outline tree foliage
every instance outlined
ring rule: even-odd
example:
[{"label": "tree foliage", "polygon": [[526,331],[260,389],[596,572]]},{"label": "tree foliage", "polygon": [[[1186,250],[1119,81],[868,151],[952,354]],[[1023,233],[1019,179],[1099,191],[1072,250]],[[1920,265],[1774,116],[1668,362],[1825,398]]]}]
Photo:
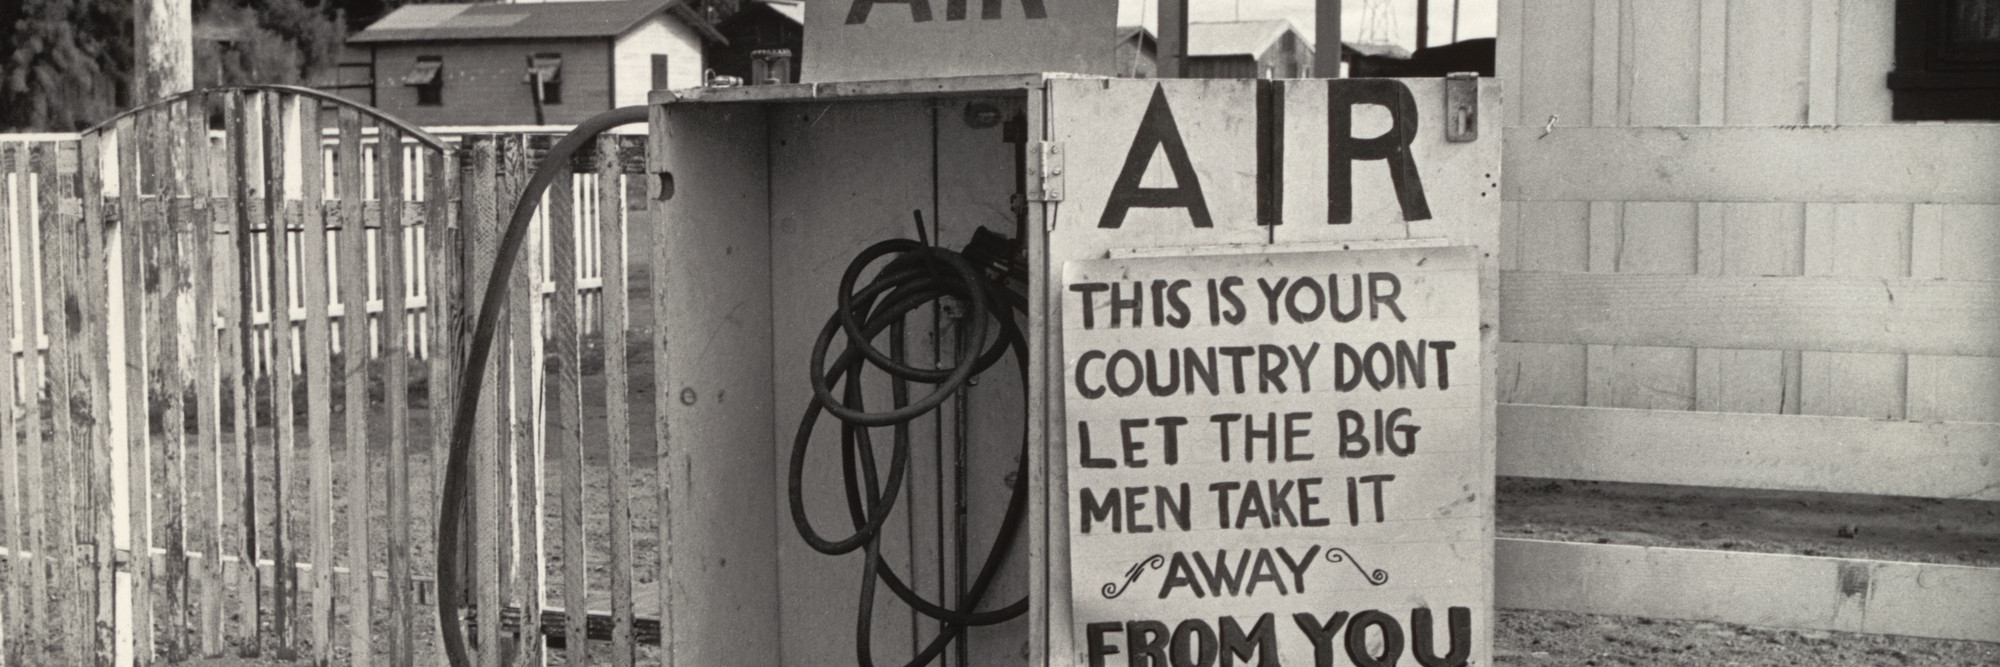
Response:
[{"label": "tree foliage", "polygon": [[[134,0],[0,0],[0,126],[20,130],[64,131],[85,128],[129,106],[134,72]],[[332,66],[347,31],[341,22],[343,0],[193,0],[196,22],[230,28],[244,40],[195,43],[194,64],[197,86],[257,83],[299,83]]]},{"label": "tree foliage", "polygon": [[124,101],[123,92],[129,89],[132,67],[132,0],[37,0],[21,4],[0,42],[5,75],[0,81],[0,121],[11,127],[44,130],[77,130],[115,113]]}]

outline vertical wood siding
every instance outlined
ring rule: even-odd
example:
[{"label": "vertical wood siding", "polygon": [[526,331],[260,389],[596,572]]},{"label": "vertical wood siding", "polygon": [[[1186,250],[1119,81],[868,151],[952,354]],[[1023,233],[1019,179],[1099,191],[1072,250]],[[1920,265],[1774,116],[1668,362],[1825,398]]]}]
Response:
[{"label": "vertical wood siding", "polygon": [[[1512,87],[1510,152],[1532,149],[1543,133],[1560,134],[1565,127],[1672,127],[1714,125],[1768,127],[1886,122],[1889,103],[1885,81],[1891,62],[1893,3],[1888,0],[1781,1],[1715,0],[1523,0],[1509,4],[1500,64]],[[1667,201],[1512,198],[1508,207],[1506,268],[1517,271],[1717,275],[1800,275],[1992,279],[1979,268],[1944,273],[1940,252],[1975,253],[1990,247],[1995,202],[1938,203],[1922,182],[1909,182],[1895,201],[1733,201],[1735,195],[1688,193]],[[1897,419],[1991,419],[1992,411],[1972,406],[2000,404],[2000,388],[1978,379],[2000,375],[2000,360],[1876,351],[1724,350],[1510,342],[1503,351],[1504,402],[1654,409],[1786,413]],[[1942,153],[1929,159],[1976,168],[1990,164]],[[1956,388],[1940,404],[1936,388],[1947,381]],[[1960,146],[1968,157],[1992,144]],[[1536,178],[1535,174],[1508,173],[1510,182]],[[1923,402],[1921,417],[1908,409],[1914,399]],[[1741,169],[1755,189],[1756,169]]]},{"label": "vertical wood siding", "polygon": [[[1503,475],[2000,500],[2000,349],[1982,343],[2000,323],[2000,269],[2000,125],[1890,123],[1886,76],[1892,65],[1895,0],[1502,0],[1497,68],[1509,91],[1502,241],[1499,468]],[[1669,603],[1682,583],[1662,568],[1721,566],[1727,553],[1502,540],[1500,605],[1759,623],[1723,590],[1697,604]],[[1814,591],[1837,588],[1826,563],[1772,554],[1757,561],[1778,574],[1748,594],[1796,606],[1782,623],[1803,628],[1899,632],[1995,641],[1995,630],[1919,623],[1904,605],[1999,613],[2000,568],[1965,568],[1969,586],[1919,593],[1884,586],[1870,593],[1867,627],[1858,627]],[[1839,570],[1899,571],[1907,564],[1839,561]]]}]

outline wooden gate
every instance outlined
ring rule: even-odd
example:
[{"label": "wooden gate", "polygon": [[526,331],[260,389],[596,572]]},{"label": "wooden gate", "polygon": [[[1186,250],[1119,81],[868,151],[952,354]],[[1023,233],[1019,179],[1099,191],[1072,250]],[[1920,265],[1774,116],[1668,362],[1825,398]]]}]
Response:
[{"label": "wooden gate", "polygon": [[[128,112],[83,134],[0,135],[0,665],[140,664],[224,655],[300,656],[319,664],[435,664],[442,661],[434,603],[436,509],[459,365],[469,319],[465,285],[485,285],[508,211],[554,132],[476,132],[453,141],[307,88],[261,86],[191,92]],[[480,646],[504,649],[536,664],[544,637],[614,639],[612,656],[628,664],[658,625],[637,619],[631,506],[655,493],[622,465],[585,464],[581,434],[602,425],[613,462],[631,457],[626,430],[646,414],[627,414],[625,189],[644,164],[639,137],[604,137],[593,152],[563,167],[537,218],[528,254],[511,268],[513,294],[475,442],[467,618]],[[609,592],[611,613],[563,615]],[[481,664],[500,664],[501,650],[481,650]]]}]

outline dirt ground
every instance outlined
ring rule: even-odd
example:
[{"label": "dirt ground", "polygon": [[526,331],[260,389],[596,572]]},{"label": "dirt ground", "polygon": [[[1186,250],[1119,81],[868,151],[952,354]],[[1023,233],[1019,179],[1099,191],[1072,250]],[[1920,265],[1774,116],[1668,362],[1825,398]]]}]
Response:
[{"label": "dirt ground", "polygon": [[2000,665],[2000,644],[1934,640],[1891,636],[1760,628],[1705,622],[1551,612],[1501,611],[1496,634],[1496,665],[1694,665],[1709,666],[1910,665],[1974,667]]},{"label": "dirt ground", "polygon": [[[1764,552],[1982,566],[2000,565],[2000,503],[1986,502],[1504,478],[1498,484],[1497,522],[1499,535],[1585,542]],[[1760,628],[1707,622],[1536,611],[1501,611],[1495,638],[1497,665],[2000,665],[2000,644],[1830,632]]]}]

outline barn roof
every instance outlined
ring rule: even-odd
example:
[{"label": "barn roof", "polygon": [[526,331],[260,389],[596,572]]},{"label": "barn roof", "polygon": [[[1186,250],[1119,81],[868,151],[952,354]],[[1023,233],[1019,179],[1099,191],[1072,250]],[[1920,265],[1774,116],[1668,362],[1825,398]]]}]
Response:
[{"label": "barn roof", "polygon": [[1127,40],[1137,37],[1147,42],[1156,42],[1156,37],[1151,30],[1141,25],[1122,25],[1117,27],[1117,42],[1121,43]]},{"label": "barn roof", "polygon": [[712,38],[720,37],[679,0],[610,0],[606,1],[512,4],[483,3],[475,4],[414,4],[401,7],[349,38],[349,43],[374,43],[459,40],[612,37],[621,35],[661,12],[673,9],[675,14]]},{"label": "barn roof", "polygon": [[[1214,22],[1190,22],[1188,37],[1188,56],[1193,57],[1236,56],[1260,56],[1287,31],[1298,33],[1296,26],[1288,19],[1275,20]],[[1301,33],[1299,39],[1310,47],[1310,43]]]}]

